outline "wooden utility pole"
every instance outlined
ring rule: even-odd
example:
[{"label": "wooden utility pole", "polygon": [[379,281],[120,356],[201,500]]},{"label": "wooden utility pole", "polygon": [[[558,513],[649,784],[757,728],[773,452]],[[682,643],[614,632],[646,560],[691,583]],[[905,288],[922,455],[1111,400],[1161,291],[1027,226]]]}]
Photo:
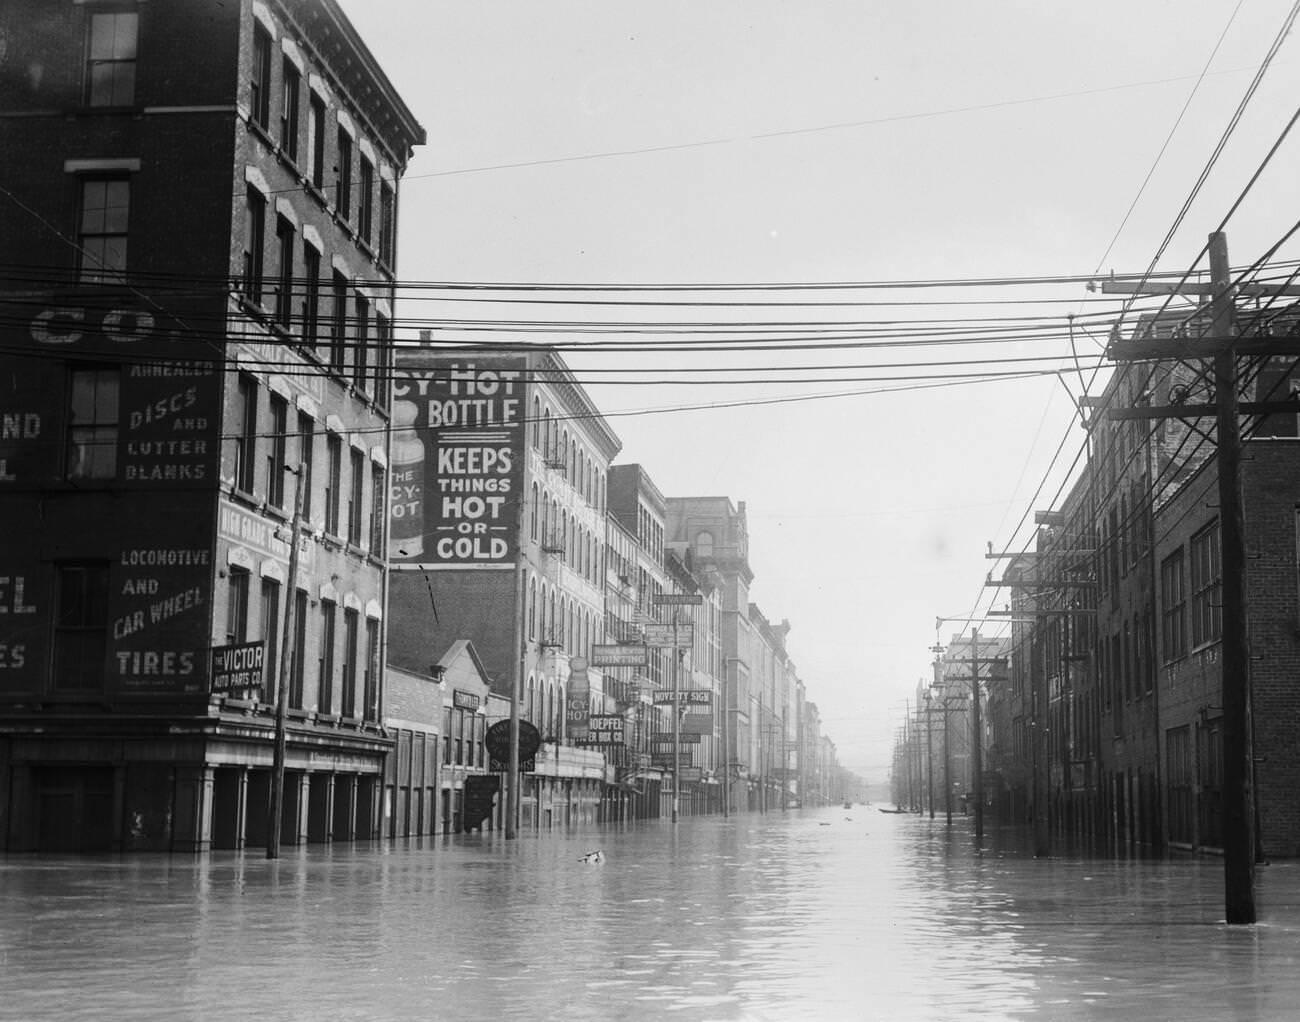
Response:
[{"label": "wooden utility pole", "polygon": [[929,810],[929,816],[931,820],[935,818],[933,772],[932,724],[932,715],[934,709],[931,705],[932,693],[925,692],[926,712],[926,757],[927,779],[927,798]]},{"label": "wooden utility pole", "polygon": [[1241,452],[1236,369],[1234,307],[1225,235],[1218,231],[1210,237],[1213,333],[1224,341],[1214,360],[1218,446],[1218,484],[1220,511],[1223,623],[1222,701],[1224,709],[1224,801],[1225,909],[1228,924],[1248,924],[1256,922],[1253,810],[1249,700],[1249,646],[1245,590],[1245,543],[1240,470]]},{"label": "wooden utility pole", "polygon": [[296,469],[291,470],[296,478],[294,508],[291,529],[291,544],[281,640],[281,651],[275,683],[275,702],[276,708],[271,789],[267,818],[267,837],[266,858],[271,859],[279,858],[287,740],[286,729],[286,708],[294,645],[297,580],[301,531],[302,491],[304,473],[301,463]]},{"label": "wooden utility pole", "polygon": [[975,834],[977,842],[982,840],[984,832],[984,810],[983,785],[981,699],[980,692],[980,669],[981,659],[979,655],[978,628],[972,628],[972,668],[971,677],[972,703],[972,727],[973,731],[972,748],[973,789],[975,804]]},{"label": "wooden utility pole", "polygon": [[[1255,923],[1255,825],[1250,714],[1249,641],[1246,611],[1244,518],[1240,477],[1241,445],[1239,414],[1295,410],[1295,402],[1239,402],[1236,357],[1244,351],[1268,355],[1292,350],[1294,342],[1284,338],[1238,338],[1235,320],[1235,300],[1225,234],[1216,232],[1209,237],[1211,336],[1197,340],[1180,339],[1113,342],[1109,354],[1118,361],[1157,358],[1212,358],[1216,393],[1214,404],[1121,410],[1116,418],[1193,417],[1214,414],[1217,424],[1217,464],[1221,558],[1222,643],[1221,698],[1223,709],[1224,849],[1225,918],[1230,925]],[[1125,286],[1114,282],[1103,285],[1103,290],[1139,293],[1170,293],[1185,290],[1204,294],[1203,288],[1142,285]],[[1256,293],[1295,293],[1292,286],[1250,285]]]}]

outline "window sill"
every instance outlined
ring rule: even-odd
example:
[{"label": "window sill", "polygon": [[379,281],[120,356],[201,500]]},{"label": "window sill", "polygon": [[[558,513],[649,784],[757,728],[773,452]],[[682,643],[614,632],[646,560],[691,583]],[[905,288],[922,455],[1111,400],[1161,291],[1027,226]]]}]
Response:
[{"label": "window sill", "polygon": [[269,125],[265,125],[259,120],[249,115],[246,124],[251,133],[258,137],[273,154],[279,155],[279,146],[272,137],[270,133]]},{"label": "window sill", "polygon": [[236,486],[230,487],[229,496],[235,501],[246,506],[252,510],[261,510],[263,506],[263,502],[253,493]]}]

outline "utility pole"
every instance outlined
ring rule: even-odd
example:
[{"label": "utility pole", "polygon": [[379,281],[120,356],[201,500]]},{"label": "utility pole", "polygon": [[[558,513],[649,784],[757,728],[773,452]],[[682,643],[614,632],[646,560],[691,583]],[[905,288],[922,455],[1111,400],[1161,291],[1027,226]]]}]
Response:
[{"label": "utility pole", "polygon": [[932,697],[928,691],[925,695],[926,709],[926,754],[927,776],[927,795],[929,807],[929,816],[932,821],[935,816],[933,782],[932,716],[934,710],[930,704]]},{"label": "utility pole", "polygon": [[972,698],[972,722],[973,732],[972,751],[973,785],[975,804],[975,835],[977,842],[982,840],[984,831],[981,701],[980,692],[980,662],[978,636],[978,629],[973,627],[971,640],[972,648],[972,672],[971,676]]},{"label": "utility pole", "polygon": [[680,703],[680,682],[681,652],[678,647],[678,620],[679,612],[675,607],[672,612],[672,629],[673,643],[671,652],[673,672],[673,791],[671,811],[671,822],[677,823],[679,814],[680,784],[681,708]]},{"label": "utility pole", "polygon": [[1213,332],[1224,344],[1214,358],[1218,439],[1218,484],[1220,511],[1223,621],[1222,699],[1224,710],[1224,806],[1225,904],[1228,924],[1250,924],[1256,922],[1254,840],[1251,775],[1249,644],[1245,605],[1245,547],[1240,468],[1241,450],[1236,371],[1234,305],[1225,235],[1217,231],[1210,239]]},{"label": "utility pole", "polygon": [[[1217,467],[1219,508],[1222,622],[1221,702],[1223,707],[1224,873],[1225,915],[1228,924],[1250,924],[1256,922],[1253,764],[1250,715],[1249,640],[1246,616],[1244,518],[1242,503],[1240,413],[1295,412],[1294,402],[1239,402],[1236,357],[1244,350],[1263,355],[1282,353],[1286,339],[1238,338],[1235,320],[1235,299],[1225,234],[1217,231],[1209,236],[1211,336],[1207,338],[1112,342],[1109,355],[1119,362],[1165,357],[1179,359],[1212,358],[1215,387],[1215,404],[1112,411],[1116,418],[1149,419],[1175,416],[1181,418],[1215,415],[1217,426]],[[1200,287],[1137,285],[1128,287],[1112,281],[1103,291],[1178,293],[1184,290],[1204,294]],[[1294,285],[1249,285],[1254,293],[1294,293]]]},{"label": "utility pole", "polygon": [[286,728],[286,708],[294,641],[296,599],[301,531],[302,489],[304,474],[301,462],[296,469],[285,469],[296,476],[294,507],[291,529],[291,544],[281,639],[281,651],[275,684],[275,701],[276,705],[271,792],[268,809],[266,858],[274,859],[279,857],[287,743]]}]

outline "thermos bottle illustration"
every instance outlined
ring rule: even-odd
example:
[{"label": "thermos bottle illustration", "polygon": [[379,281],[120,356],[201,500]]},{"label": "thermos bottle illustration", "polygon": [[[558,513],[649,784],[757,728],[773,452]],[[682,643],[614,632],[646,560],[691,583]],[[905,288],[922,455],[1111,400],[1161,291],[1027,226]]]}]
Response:
[{"label": "thermos bottle illustration", "polygon": [[415,424],[419,406],[412,401],[398,400],[393,405],[393,456],[390,509],[389,558],[395,560],[408,560],[423,554],[425,449]]}]

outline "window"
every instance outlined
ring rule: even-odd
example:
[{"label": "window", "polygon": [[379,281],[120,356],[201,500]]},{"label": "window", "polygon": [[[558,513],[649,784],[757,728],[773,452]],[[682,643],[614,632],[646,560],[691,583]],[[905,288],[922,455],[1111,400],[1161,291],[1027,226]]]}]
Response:
[{"label": "window", "polygon": [[287,217],[279,216],[277,221],[278,278],[275,307],[276,321],[287,330],[291,325],[294,272],[295,227]]},{"label": "window", "polygon": [[106,11],[91,14],[87,49],[86,100],[90,106],[127,106],[133,104],[135,96],[136,64],[138,53],[139,15],[133,11]]},{"label": "window", "polygon": [[302,498],[301,515],[304,520],[309,520],[311,511],[312,482],[313,480],[312,465],[314,454],[314,422],[310,415],[300,411],[298,417],[299,465],[302,474],[300,480]]},{"label": "window", "polygon": [[310,101],[309,135],[308,140],[310,155],[309,177],[312,185],[318,190],[324,187],[325,131],[326,110],[323,98],[313,92]]},{"label": "window", "polygon": [[376,464],[372,466],[371,510],[369,544],[369,549],[374,556],[381,556],[384,549],[383,541],[385,520],[386,473],[384,467]]},{"label": "window", "polygon": [[353,140],[344,128],[339,128],[337,138],[337,160],[335,190],[335,205],[340,217],[345,220],[351,220],[352,165],[353,155]]},{"label": "window", "polygon": [[379,620],[368,617],[366,621],[366,655],[363,696],[363,719],[377,722],[379,709],[378,701],[379,697],[378,673],[379,669]]},{"label": "window", "polygon": [[442,731],[443,739],[443,765],[451,765],[451,742],[452,720],[452,707],[445,707],[443,717],[443,727]]},{"label": "window", "polygon": [[247,641],[247,628],[250,588],[250,573],[245,569],[231,566],[228,576],[226,644],[240,644]]},{"label": "window", "polygon": [[116,476],[120,379],[120,370],[115,368],[83,368],[71,370],[66,461],[66,477],[73,480],[111,479]]},{"label": "window", "polygon": [[107,562],[84,562],[56,565],[56,596],[52,662],[52,685],[57,690],[98,690],[103,688],[107,653],[109,568]]},{"label": "window", "polygon": [[390,268],[395,265],[395,239],[396,227],[395,190],[387,183],[382,181],[380,189],[379,259]]},{"label": "window", "polygon": [[332,296],[332,317],[329,362],[332,369],[341,373],[344,369],[347,344],[347,306],[349,290],[347,276],[335,269],[333,277]]},{"label": "window", "polygon": [[267,482],[266,493],[268,503],[277,508],[285,508],[285,475],[287,463],[286,455],[288,422],[288,404],[285,398],[273,392],[270,397],[271,431],[267,446]]},{"label": "window", "polygon": [[261,635],[265,645],[264,661],[265,665],[266,690],[268,694],[278,692],[278,665],[280,614],[280,582],[274,578],[264,577],[261,586],[262,608]]},{"label": "window", "polygon": [[386,411],[389,406],[389,384],[391,357],[391,321],[376,310],[375,319],[375,353],[373,383],[371,390],[371,395],[377,406]]},{"label": "window", "polygon": [[326,713],[333,713],[333,683],[335,636],[336,626],[337,604],[329,600],[322,600],[319,667],[319,712]]},{"label": "window", "polygon": [[1191,626],[1193,647],[1219,639],[1222,631],[1221,585],[1219,523],[1215,521],[1192,537],[1190,545],[1191,574]]},{"label": "window", "polygon": [[234,476],[236,489],[251,494],[255,486],[255,464],[254,459],[257,432],[258,388],[256,380],[250,375],[240,374],[236,396],[237,403],[234,420],[238,432],[235,437],[235,457]]},{"label": "window", "polygon": [[280,124],[281,147],[284,153],[290,161],[297,162],[298,156],[299,115],[300,107],[301,75],[294,63],[286,58],[282,67],[282,100]]},{"label": "window", "polygon": [[246,210],[245,239],[243,257],[243,288],[245,296],[249,301],[260,304],[262,300],[264,280],[264,263],[266,199],[256,188],[248,187],[246,195]]},{"label": "window", "polygon": [[349,608],[344,610],[344,656],[340,713],[345,717],[356,717],[356,694],[359,616],[357,610]]},{"label": "window", "polygon": [[294,616],[294,628],[289,690],[289,706],[298,709],[303,708],[304,698],[306,627],[306,618],[308,601],[306,592],[300,589],[295,591]]},{"label": "window", "polygon": [[364,503],[363,497],[365,474],[364,455],[359,451],[352,449],[350,457],[350,482],[347,504],[347,541],[354,546],[360,546],[363,529]]},{"label": "window", "polygon": [[269,128],[272,57],[272,42],[269,32],[258,22],[254,22],[253,47],[250,87],[250,112],[252,119],[256,124],[265,129]]},{"label": "window", "polygon": [[367,372],[370,318],[370,303],[366,297],[358,293],[355,298],[355,325],[353,341],[353,381],[357,389],[364,391],[368,383]]},{"label": "window", "polygon": [[335,433],[328,433],[327,441],[328,473],[325,492],[325,531],[331,535],[337,536],[339,532],[339,516],[341,496],[342,437]]},{"label": "window", "polygon": [[304,295],[302,313],[302,341],[314,349],[319,343],[320,290],[321,252],[305,239],[303,244],[304,278]]},{"label": "window", "polygon": [[359,162],[358,231],[360,241],[367,246],[372,244],[374,169],[373,164],[363,155]]},{"label": "window", "polygon": [[78,223],[78,281],[87,284],[122,281],[127,262],[127,249],[130,203],[130,182],[125,178],[100,178],[88,177],[81,180],[80,211]]},{"label": "window", "polygon": [[1163,658],[1166,663],[1176,660],[1186,654],[1186,595],[1183,552],[1180,548],[1164,560],[1161,565],[1161,593]]}]

